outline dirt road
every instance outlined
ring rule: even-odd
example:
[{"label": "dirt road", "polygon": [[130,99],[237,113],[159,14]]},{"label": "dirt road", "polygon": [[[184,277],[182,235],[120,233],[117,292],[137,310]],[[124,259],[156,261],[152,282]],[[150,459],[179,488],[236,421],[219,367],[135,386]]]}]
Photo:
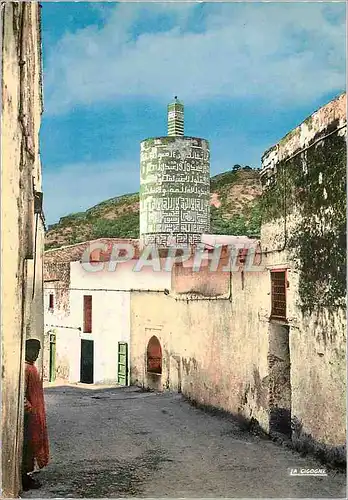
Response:
[{"label": "dirt road", "polygon": [[297,454],[272,442],[241,431],[233,421],[206,413],[189,405],[180,395],[142,392],[135,388],[120,388],[93,390],[70,387],[46,388],[46,399],[52,458],[50,465],[37,476],[43,484],[42,489],[23,494],[27,498],[43,498],[72,497],[76,498],[129,497],[177,497],[274,498],[334,498],[345,497],[345,479],[343,474],[330,473],[328,477],[294,477],[289,475],[289,468],[304,467],[316,468],[321,467],[314,459],[302,458]]}]

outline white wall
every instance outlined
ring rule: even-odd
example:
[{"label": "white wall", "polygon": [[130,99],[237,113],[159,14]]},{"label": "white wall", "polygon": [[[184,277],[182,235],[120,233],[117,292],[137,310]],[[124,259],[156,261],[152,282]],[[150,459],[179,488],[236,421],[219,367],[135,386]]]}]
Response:
[{"label": "white wall", "polygon": [[[129,292],[119,292],[88,290],[84,290],[71,290],[70,295],[71,318],[73,323],[81,327],[81,331],[78,335],[79,340],[78,353],[74,350],[71,354],[70,369],[72,375],[80,377],[80,361],[81,339],[94,340],[94,383],[117,383],[117,365],[118,343],[122,341],[130,343],[130,305]],[[85,333],[83,330],[83,295],[92,295],[92,333]]]},{"label": "white wall", "polygon": [[[109,271],[109,263],[105,263],[104,270],[96,272],[87,272],[80,262],[71,262],[71,279],[70,306],[72,323],[82,327],[80,338],[94,340],[94,383],[117,383],[118,367],[118,342],[128,342],[128,370],[130,362],[130,294],[130,289],[160,290],[169,289],[171,282],[171,272],[155,272],[150,268],[145,267],[137,273],[134,269],[137,260],[124,263],[119,263],[114,271]],[[83,295],[92,295],[92,334],[83,333]],[[75,355],[72,364],[76,372],[77,355]],[[78,356],[78,365],[81,360]]]},{"label": "white wall", "polygon": [[[53,312],[49,310],[49,293],[55,294],[55,287],[54,282],[45,282],[45,331],[54,330],[56,334],[56,357],[57,379],[63,378],[71,383],[80,382],[80,371],[81,339],[94,340],[94,383],[112,384],[117,382],[118,376],[118,342],[128,342],[128,370],[130,366],[130,290],[134,289],[145,290],[159,290],[170,289],[171,283],[171,272],[155,272],[150,268],[145,267],[138,272],[133,271],[136,261],[131,261],[126,263],[118,264],[114,271],[109,271],[109,264],[105,262],[105,271],[89,272],[84,269],[80,262],[71,262],[70,267],[70,277],[69,308],[60,306],[56,300]],[[92,295],[92,333],[84,333],[83,328],[83,295]]]},{"label": "white wall", "polygon": [[[109,271],[109,263],[100,263],[104,266],[104,270],[95,272],[90,272],[84,269],[83,265],[79,262],[71,262],[71,278],[72,288],[81,288],[88,287],[88,288],[128,290],[135,289],[148,290],[159,290],[170,289],[171,285],[171,273],[164,271],[154,271],[151,267],[145,266],[139,271],[134,270],[137,263],[136,259],[122,263],[118,263],[114,271]],[[165,259],[161,259],[160,268],[164,268]]]}]

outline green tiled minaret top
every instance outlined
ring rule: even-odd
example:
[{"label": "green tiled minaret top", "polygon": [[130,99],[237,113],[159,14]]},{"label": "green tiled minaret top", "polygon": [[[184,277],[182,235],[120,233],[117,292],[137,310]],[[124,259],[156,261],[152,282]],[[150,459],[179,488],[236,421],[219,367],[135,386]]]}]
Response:
[{"label": "green tiled minaret top", "polygon": [[184,136],[184,106],[175,95],[174,101],[168,105],[168,136]]}]

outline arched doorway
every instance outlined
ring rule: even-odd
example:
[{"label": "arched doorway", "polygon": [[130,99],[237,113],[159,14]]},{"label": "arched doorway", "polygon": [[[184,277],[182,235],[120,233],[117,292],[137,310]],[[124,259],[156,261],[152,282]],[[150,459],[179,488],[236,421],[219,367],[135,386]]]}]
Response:
[{"label": "arched doorway", "polygon": [[162,351],[160,343],[156,336],[152,336],[148,342],[147,351],[147,372],[155,374],[162,374]]}]

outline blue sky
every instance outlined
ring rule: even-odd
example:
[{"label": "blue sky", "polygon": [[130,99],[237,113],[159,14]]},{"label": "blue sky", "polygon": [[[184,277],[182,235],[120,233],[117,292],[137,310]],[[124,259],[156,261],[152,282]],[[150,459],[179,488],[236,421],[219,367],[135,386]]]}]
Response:
[{"label": "blue sky", "polygon": [[103,200],[139,189],[139,163],[140,141],[148,137],[166,135],[166,105],[176,94],[185,104],[185,135],[207,138],[211,143],[211,175],[228,170],[236,163],[259,167],[262,153],[313,112],[345,89],[345,3],[178,3],[43,3],[42,10],[44,89],[44,111],[41,130],[41,152],[44,182],[45,212],[48,225],[58,221],[61,216],[85,209]]}]

